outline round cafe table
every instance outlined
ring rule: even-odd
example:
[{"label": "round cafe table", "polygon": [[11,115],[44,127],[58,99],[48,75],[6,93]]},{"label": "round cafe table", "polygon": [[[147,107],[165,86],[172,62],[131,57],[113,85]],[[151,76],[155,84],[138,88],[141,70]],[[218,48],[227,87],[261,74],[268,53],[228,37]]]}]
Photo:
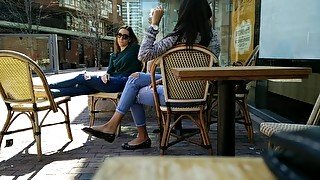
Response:
[{"label": "round cafe table", "polygon": [[263,66],[230,66],[228,67],[210,67],[188,68],[179,68],[173,69],[173,74],[179,79],[183,81],[194,80],[203,80],[218,81],[218,118],[217,141],[217,155],[226,156],[235,156],[235,86],[237,81],[242,80],[256,80],[279,79],[294,79],[307,78],[312,72],[311,68],[305,67],[285,67]]}]

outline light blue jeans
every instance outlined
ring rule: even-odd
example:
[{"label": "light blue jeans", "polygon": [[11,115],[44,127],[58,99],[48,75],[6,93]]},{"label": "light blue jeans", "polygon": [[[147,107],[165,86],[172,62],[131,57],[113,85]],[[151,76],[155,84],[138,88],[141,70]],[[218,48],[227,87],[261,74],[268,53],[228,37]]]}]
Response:
[{"label": "light blue jeans", "polygon": [[[153,90],[152,89],[150,85],[151,85],[151,77],[149,73],[145,73],[139,72],[139,76],[136,78],[129,76],[128,81],[127,81],[116,110],[118,112],[121,114],[125,114],[130,109],[136,126],[138,127],[145,126],[146,124],[146,118],[144,109],[143,105],[154,106]],[[163,105],[165,104],[163,92],[163,86],[159,85],[161,86],[157,86],[157,91],[159,94],[160,104]],[[157,80],[161,78],[161,74],[156,74],[156,78]]]},{"label": "light blue jeans", "polygon": [[55,83],[49,84],[49,87],[54,97],[69,96],[73,96],[86,95],[95,93],[100,92],[121,92],[123,89],[126,82],[128,78],[126,77],[110,77],[110,79],[106,84],[101,80],[100,76],[95,75],[91,75],[91,79],[85,79],[84,77],[84,73],[82,73],[73,78]]}]

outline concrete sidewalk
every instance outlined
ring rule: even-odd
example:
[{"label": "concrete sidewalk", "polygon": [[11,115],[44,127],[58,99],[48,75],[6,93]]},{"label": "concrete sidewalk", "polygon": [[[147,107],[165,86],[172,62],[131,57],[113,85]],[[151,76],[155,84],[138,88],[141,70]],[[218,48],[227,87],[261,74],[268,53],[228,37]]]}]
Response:
[{"label": "concrete sidewalk", "polygon": [[[103,140],[88,137],[81,129],[89,124],[88,100],[87,96],[73,97],[69,106],[70,110],[71,126],[74,140],[71,143],[67,137],[65,125],[59,125],[42,128],[42,142],[43,160],[38,163],[36,153],[36,147],[31,130],[5,136],[1,147],[0,156],[0,179],[91,179],[103,161],[107,158],[115,156],[159,156],[158,134],[152,132],[157,126],[156,115],[153,109],[147,107],[147,115],[148,129],[152,142],[152,147],[148,149],[131,151],[121,150],[121,144],[129,141],[136,136],[136,130],[129,112],[123,120],[121,136],[117,138],[114,143],[110,144]],[[248,143],[245,129],[243,125],[236,124],[236,156],[261,156],[261,152],[267,147],[267,139],[258,132],[258,122],[264,121],[251,114],[254,124],[254,143]],[[167,151],[168,155],[207,156],[207,151],[197,146],[185,142],[181,142],[169,148]],[[30,126],[29,120],[24,116],[22,116],[14,122],[10,129],[12,130],[16,128]],[[73,76],[82,71],[71,72],[52,75],[48,76],[49,81],[52,81]],[[215,153],[216,149],[216,124],[212,124],[210,131],[210,137]],[[2,128],[6,114],[6,107],[1,99],[0,106],[1,113],[0,116],[0,128]],[[97,119],[95,124],[102,124],[110,118],[112,114],[105,114]],[[63,118],[59,112],[48,116],[49,122],[59,118]],[[7,139],[13,139],[13,145],[9,147],[4,147]]]}]

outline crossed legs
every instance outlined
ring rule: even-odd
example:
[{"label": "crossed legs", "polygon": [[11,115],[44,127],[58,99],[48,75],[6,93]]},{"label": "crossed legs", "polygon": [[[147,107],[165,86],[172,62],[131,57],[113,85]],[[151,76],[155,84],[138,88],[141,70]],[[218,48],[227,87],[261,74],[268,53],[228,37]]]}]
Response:
[{"label": "crossed legs", "polygon": [[[154,105],[152,91],[149,86],[151,82],[150,74],[140,73],[133,73],[129,78],[127,82],[121,97],[115,113],[113,115],[109,121],[102,125],[98,126],[92,127],[93,130],[104,133],[111,134],[115,134],[117,127],[120,123],[125,113],[130,109],[138,132],[137,138],[136,138],[126,144],[131,146],[138,145],[147,141],[149,138],[146,127],[146,119],[143,104],[152,106]],[[160,75],[156,77],[158,80],[161,76]]]}]

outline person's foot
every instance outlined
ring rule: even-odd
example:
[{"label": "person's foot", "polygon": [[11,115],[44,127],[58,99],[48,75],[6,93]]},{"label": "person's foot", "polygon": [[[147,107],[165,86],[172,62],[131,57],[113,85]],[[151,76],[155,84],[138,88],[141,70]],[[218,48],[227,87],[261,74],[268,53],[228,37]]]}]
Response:
[{"label": "person's foot", "polygon": [[106,133],[96,130],[92,128],[90,128],[86,127],[82,129],[84,132],[90,135],[98,138],[103,139],[108,142],[111,143],[115,140],[115,134],[113,133]]},{"label": "person's foot", "polygon": [[137,145],[142,143],[148,140],[149,139],[151,139],[147,136],[142,137],[138,135],[136,138],[128,142],[129,145]]},{"label": "person's foot", "polygon": [[121,147],[126,150],[132,150],[141,149],[150,148],[151,146],[151,140],[152,139],[148,138],[144,141],[141,142],[138,138],[135,139],[127,143],[122,144]]},{"label": "person's foot", "polygon": [[109,127],[108,123],[101,125],[92,127],[90,128],[96,131],[99,131],[105,133],[111,134],[115,134],[116,130],[116,128],[114,129],[110,128],[110,125]]}]

